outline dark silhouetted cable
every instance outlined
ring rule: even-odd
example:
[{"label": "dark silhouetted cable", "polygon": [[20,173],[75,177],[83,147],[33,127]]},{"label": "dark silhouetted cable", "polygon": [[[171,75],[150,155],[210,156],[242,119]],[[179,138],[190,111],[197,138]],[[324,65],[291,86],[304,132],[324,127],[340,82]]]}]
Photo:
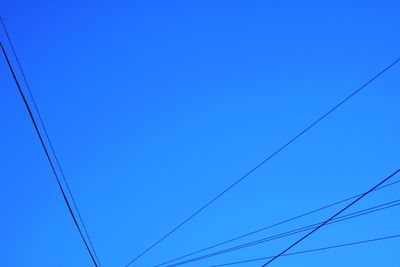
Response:
[{"label": "dark silhouetted cable", "polygon": [[46,157],[56,178],[61,193],[75,224],[84,243],[89,254],[95,266],[97,267],[98,265],[92,252],[81,230],[68,199],[62,186],[59,178],[52,161],[45,144],[42,136],[39,130],[38,126],[31,110],[24,94],[19,83],[5,50],[2,43],[0,42],[1,49],[6,60],[11,73],[18,88],[18,90],[21,96],[37,134],[40,140],[42,146],[46,155]]},{"label": "dark silhouetted cable", "polygon": [[1,23],[17,63],[19,69],[22,75],[22,77],[27,88],[35,110],[38,116],[40,124],[44,132],[46,138],[50,147],[50,151],[51,151],[54,157],[57,166],[60,171],[62,177],[72,201],[72,203],[77,213],[79,219],[83,228],[83,230],[87,237],[90,246],[99,265],[101,266],[96,252],[89,235],[85,224],[72,193],[69,185],[66,178],[63,170],[57,156],[48,133],[37,105],[31,89],[26,77],[25,72],[24,72],[21,64],[6,26],[1,16],[0,17],[0,21]]},{"label": "dark silhouetted cable", "polygon": [[[204,255],[173,264],[167,265],[167,267],[173,267],[195,262],[198,261],[203,260],[223,254],[232,252],[250,247],[290,236],[304,232],[313,229],[321,224],[322,222],[316,223],[278,234],[270,236],[240,245],[229,248]],[[338,217],[328,223],[329,225],[348,220],[373,213],[395,207],[400,205],[400,200],[393,201],[382,204],[372,207]]]},{"label": "dark silhouetted cable", "polygon": [[326,117],[337,109],[361,91],[380,76],[388,70],[393,66],[400,61],[400,58],[398,58],[377,74],[370,79],[360,87],[333,107],[303,130],[262,161],[242,176],[232,184],[203,206],[174,228],[168,232],[164,235],[158,240],[138,255],[125,266],[128,266],[136,261],[153,248],[192,219],[209,206],[233,188],[242,181],[259,168],[278,154],[288,146],[296,140],[307,132],[321,121]]},{"label": "dark silhouetted cable", "polygon": [[394,176],[399,172],[400,172],[400,168],[382,180],[366,192],[353,201],[349,204],[337,212],[332,216],[322,223],[317,227],[305,235],[295,242],[278,254],[272,258],[266,263],[261,267],[264,267],[268,265],[295,246],[314,233],[327,224],[332,220],[362,199],[370,193],[390,179]]},{"label": "dark silhouetted cable", "polygon": [[[363,194],[359,194],[354,196],[353,196],[319,208],[296,216],[262,228],[241,235],[207,247],[184,255],[164,262],[159,264],[153,267],[158,267],[164,265],[172,263],[172,262],[180,260],[211,249],[224,245],[229,243],[261,232],[284,224],[304,217],[315,213],[332,207],[356,198]],[[394,185],[400,183],[400,179],[390,183],[386,185],[381,186],[375,190],[380,190]]]},{"label": "dark silhouetted cable", "polygon": [[[291,256],[308,253],[339,248],[358,245],[363,244],[370,243],[387,240],[392,239],[400,238],[400,234],[398,235],[394,235],[382,237],[366,240],[358,241],[354,242],[335,245],[318,248],[305,250],[289,253],[287,253],[280,256]],[[215,265],[212,265],[212,267],[219,267],[233,265],[248,263],[258,261],[274,258],[274,256],[268,256],[270,257],[265,257],[252,259],[233,262]]]}]

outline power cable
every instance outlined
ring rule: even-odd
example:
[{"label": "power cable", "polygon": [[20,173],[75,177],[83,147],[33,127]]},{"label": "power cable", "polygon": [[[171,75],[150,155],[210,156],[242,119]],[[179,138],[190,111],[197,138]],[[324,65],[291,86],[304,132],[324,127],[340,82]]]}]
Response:
[{"label": "power cable", "polygon": [[[290,218],[273,224],[271,225],[254,230],[245,234],[240,235],[221,242],[208,246],[204,248],[184,255],[164,262],[156,265],[153,267],[158,267],[186,258],[205,251],[215,248],[240,239],[256,234],[261,232],[287,223],[304,217],[315,213],[332,207],[356,198],[363,194],[359,194],[348,198],[332,203],[316,209],[312,210]],[[387,188],[396,184],[400,183],[400,179],[390,183],[379,187],[375,191]]]},{"label": "power cable", "polygon": [[314,233],[324,226],[332,220],[362,199],[373,191],[381,185],[383,184],[394,176],[399,172],[400,172],[400,168],[379,182],[374,186],[362,195],[340,210],[317,227],[305,235],[295,242],[278,254],[272,258],[266,263],[261,267],[265,267],[295,246]]},{"label": "power cable", "polygon": [[[323,247],[305,250],[289,253],[287,253],[280,256],[286,256],[292,256],[302,254],[315,252],[345,247],[358,245],[363,244],[376,242],[386,240],[400,238],[400,234],[398,235],[394,235],[377,238],[372,239],[353,242]],[[274,256],[268,256],[270,257],[265,257],[252,259],[233,262],[227,263],[222,264],[212,265],[212,267],[219,267],[233,265],[248,263],[258,261],[274,258]]]},{"label": "power cable", "polygon": [[97,267],[98,265],[92,252],[81,230],[68,199],[62,186],[59,178],[52,161],[48,151],[46,147],[42,136],[39,130],[38,126],[31,110],[24,94],[18,81],[2,43],[0,41],[0,46],[2,50],[4,56],[7,62],[10,71],[18,88],[18,90],[21,96],[37,134],[40,140],[42,146],[46,155],[46,157],[56,178],[61,193],[75,224],[84,243],[89,254],[95,266]]},{"label": "power cable", "polygon": [[321,121],[326,117],[337,109],[361,91],[380,76],[400,61],[400,58],[398,58],[373,77],[352,93],[341,101],[336,105],[303,130],[274,152],[261,162],[242,176],[232,184],[203,206],[178,225],[164,235],[158,240],[149,247],[136,256],[134,259],[129,262],[126,266],[130,265],[136,261],[149,251],[176,231],[188,222],[229,191],[242,181],[259,168],[273,158],[292,143],[307,132]]},{"label": "power cable", "polygon": [[0,17],[0,21],[1,23],[12,51],[17,63],[19,69],[22,75],[22,77],[27,88],[35,110],[38,116],[40,124],[44,132],[46,138],[50,147],[50,151],[51,151],[54,157],[57,166],[60,171],[62,177],[72,201],[72,203],[77,213],[79,219],[82,225],[84,231],[86,235],[90,246],[99,265],[101,266],[96,252],[91,240],[90,235],[89,235],[85,224],[72,193],[70,187],[60,163],[46,128],[40,112],[37,105],[31,89],[26,77],[25,72],[24,72],[21,64],[6,26],[1,16]]},{"label": "power cable", "polygon": [[[285,232],[270,236],[240,245],[229,248],[187,260],[173,264],[167,265],[167,267],[173,267],[190,263],[198,261],[203,260],[223,254],[232,252],[253,246],[276,240],[290,236],[307,231],[316,227],[323,222],[316,223],[298,228]],[[346,221],[358,217],[366,215],[380,211],[395,207],[400,205],[400,199],[393,201],[389,202],[372,207],[338,217],[331,221],[326,225],[334,224],[339,222]]]}]

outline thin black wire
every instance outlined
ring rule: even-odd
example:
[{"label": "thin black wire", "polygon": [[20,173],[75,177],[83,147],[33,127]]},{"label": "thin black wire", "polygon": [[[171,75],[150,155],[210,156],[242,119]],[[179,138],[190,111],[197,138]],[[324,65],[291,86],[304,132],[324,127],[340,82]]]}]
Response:
[{"label": "thin black wire", "polygon": [[[187,260],[173,264],[167,265],[167,267],[173,267],[182,265],[198,261],[228,253],[246,248],[279,239],[301,233],[314,228],[321,224],[323,222],[320,222],[305,226],[285,232],[267,237],[240,245],[229,248]],[[366,215],[380,211],[395,207],[400,205],[400,199],[393,201],[389,202],[372,207],[338,217],[330,222],[329,221],[328,225],[333,224],[340,222],[345,221],[358,217]]]},{"label": "thin black wire", "polygon": [[[363,194],[359,194],[327,205],[302,214],[296,216],[262,228],[241,235],[215,244],[199,250],[192,252],[176,258],[172,259],[156,265],[153,267],[157,267],[168,264],[172,262],[177,261],[190,256],[209,250],[226,244],[255,234],[284,224],[301,218],[315,213],[329,208],[348,201]],[[400,179],[390,183],[382,186],[376,189],[375,191],[380,190],[399,183]]]},{"label": "thin black wire", "polygon": [[90,256],[95,266],[97,267],[98,265],[92,252],[88,245],[88,244],[80,228],[71,206],[66,195],[52,161],[44,142],[43,138],[39,130],[38,126],[31,110],[24,94],[21,88],[10,62],[2,43],[0,41],[0,45],[3,53],[6,60],[11,73],[17,86],[26,108],[28,112],[35,129],[45,153],[48,161],[55,176],[60,190],[62,194],[64,200],[72,217],[75,224]]},{"label": "thin black wire", "polygon": [[[400,234],[398,235],[394,235],[383,237],[366,240],[359,241],[348,243],[341,244],[330,246],[312,249],[305,250],[289,253],[287,253],[280,256],[290,256],[308,253],[320,251],[333,249],[362,244],[369,243],[386,240],[398,238],[400,238]],[[212,265],[212,267],[219,267],[247,263],[264,260],[273,258],[275,256],[268,256],[270,257],[265,257],[252,259],[233,262],[215,265]]]},{"label": "thin black wire", "polygon": [[400,58],[398,58],[380,72],[374,76],[370,79],[364,84],[348,96],[315,121],[299,133],[261,162],[249,171],[242,176],[232,184],[206,204],[199,209],[178,225],[163,236],[149,247],[142,252],[127,264],[126,267],[133,263],[173,233],[180,228],[197,215],[222,196],[229,191],[238,184],[263,165],[274,157],[292,143],[316,125],[326,117],[337,109],[361,91],[367,86],[388,70],[393,66],[400,61]]},{"label": "thin black wire", "polygon": [[[227,253],[253,246],[279,239],[306,231],[314,228],[323,222],[316,223],[292,230],[271,236],[247,243],[212,253],[197,257],[173,264],[166,266],[168,267],[177,266],[186,264],[216,256]],[[332,221],[327,224],[332,224],[362,216],[373,213],[379,211],[395,207],[400,205],[400,200],[390,202],[386,203],[373,207],[355,212],[339,217]]]},{"label": "thin black wire", "polygon": [[5,33],[15,58],[19,69],[21,73],[25,84],[28,90],[30,96],[32,100],[33,105],[38,116],[40,124],[43,129],[51,151],[54,157],[56,164],[60,171],[62,177],[72,201],[73,205],[74,206],[78,216],[88,240],[90,246],[100,267],[101,265],[97,255],[96,251],[93,245],[85,224],[72,193],[69,185],[66,178],[63,170],[57,156],[46,128],[44,122],[40,113],[34,97],[24,71],[21,64],[6,26],[1,16],[0,17],[0,21]]},{"label": "thin black wire", "polygon": [[387,177],[382,180],[362,195],[340,210],[317,227],[305,235],[285,249],[281,252],[275,256],[262,266],[263,267],[267,266],[289,250],[298,244],[328,223],[339,215],[362,199],[381,185],[397,174],[400,170],[399,168]]}]

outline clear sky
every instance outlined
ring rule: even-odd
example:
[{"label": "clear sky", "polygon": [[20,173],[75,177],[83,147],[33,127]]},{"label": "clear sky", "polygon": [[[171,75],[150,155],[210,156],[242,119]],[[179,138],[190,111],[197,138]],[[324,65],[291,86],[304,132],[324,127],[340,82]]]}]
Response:
[{"label": "clear sky", "polygon": [[[0,13],[7,25],[60,160],[103,266],[122,266],[212,198],[314,120],[400,56],[400,5],[397,1],[238,1],[37,1],[1,0]],[[399,167],[400,135],[400,65],[397,65],[342,107],[205,211],[139,260],[134,266],[149,266],[364,191]],[[91,262],[65,205],[28,116],[2,56],[0,66],[0,266],[91,266]],[[280,259],[271,266],[335,267],[340,266],[400,266],[400,239]],[[387,210],[323,228],[293,251],[355,241],[400,233],[400,207]],[[210,259],[186,266],[207,266],[226,262],[273,255],[294,241],[298,235]],[[349,211],[355,211],[400,198],[400,184],[369,196]],[[327,218],[340,206],[241,241],[249,241]],[[0,39],[5,42],[5,34],[1,30]],[[262,262],[241,265],[260,266]]]}]

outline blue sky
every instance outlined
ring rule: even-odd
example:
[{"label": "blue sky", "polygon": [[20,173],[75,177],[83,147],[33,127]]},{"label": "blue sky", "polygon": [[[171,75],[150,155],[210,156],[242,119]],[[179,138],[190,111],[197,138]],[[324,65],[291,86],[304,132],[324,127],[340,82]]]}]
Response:
[{"label": "blue sky", "polygon": [[[65,172],[103,266],[122,266],[205,203],[339,101],[400,56],[399,14],[400,4],[396,1],[334,1],[325,3],[314,1],[282,1],[278,3],[263,1],[19,1],[2,0],[0,12],[7,25]],[[399,135],[400,66],[399,64],[267,164],[132,266],[150,266],[180,255],[364,191],[399,167]],[[2,266],[91,266],[91,262],[70,217],[5,62],[0,60],[0,205],[1,219],[0,257]],[[399,239],[361,246],[279,259],[273,266],[396,266],[400,263]],[[400,209],[395,208],[322,229],[294,250],[300,250],[400,233],[399,225]],[[291,237],[187,266],[204,266],[238,260],[273,255],[296,239]],[[395,187],[373,194],[348,212],[400,198],[399,187]],[[335,211],[338,207],[253,237],[259,238],[321,220]],[[1,31],[0,39],[5,44],[5,34]],[[260,266],[259,262],[242,266]]]}]

